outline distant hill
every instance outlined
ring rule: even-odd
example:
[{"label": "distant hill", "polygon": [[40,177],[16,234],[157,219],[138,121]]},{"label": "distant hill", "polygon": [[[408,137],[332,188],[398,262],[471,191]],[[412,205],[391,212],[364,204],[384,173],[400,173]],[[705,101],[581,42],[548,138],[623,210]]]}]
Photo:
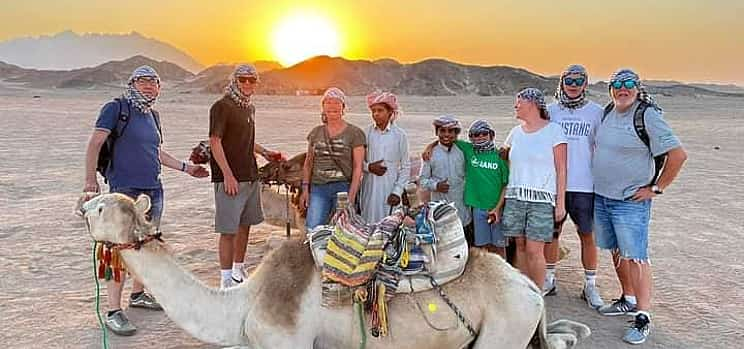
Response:
[{"label": "distant hill", "polygon": [[172,62],[192,72],[197,72],[203,69],[202,65],[186,53],[169,44],[150,38],[145,37],[139,33],[133,32],[126,34],[78,34],[71,31],[65,31],[51,36],[27,37],[0,42],[0,61],[32,69],[57,70],[68,70],[96,66],[114,60],[121,60],[137,55],[141,55],[155,59]]},{"label": "distant hill", "polygon": [[[459,64],[440,59],[433,59],[411,64],[402,64],[390,59],[379,60],[374,62],[365,60],[349,60],[337,57],[317,56],[287,68],[269,71],[261,75],[262,82],[259,86],[258,93],[287,95],[298,94],[318,94],[330,86],[339,87],[351,95],[362,95],[378,89],[389,90],[399,94],[437,96],[442,95],[480,95],[484,96],[512,94],[525,87],[532,86],[549,91],[557,84],[557,79],[549,79],[522,69],[500,66],[488,67]],[[226,82],[226,74],[220,80],[217,74],[211,79],[204,79],[195,84],[190,82],[189,87],[197,87],[202,84],[204,92],[216,93],[222,91]]]},{"label": "distant hill", "polygon": [[[66,71],[23,69],[0,62],[0,79],[11,82],[22,83],[30,87],[43,88],[89,88],[109,85],[120,86],[125,84],[134,69],[142,65],[149,65],[156,69],[164,82],[169,83],[180,82],[193,77],[192,73],[175,64],[163,61],[159,62],[143,56],[135,56],[122,61],[111,61],[92,68],[85,68]],[[5,71],[7,68],[7,76]]]}]

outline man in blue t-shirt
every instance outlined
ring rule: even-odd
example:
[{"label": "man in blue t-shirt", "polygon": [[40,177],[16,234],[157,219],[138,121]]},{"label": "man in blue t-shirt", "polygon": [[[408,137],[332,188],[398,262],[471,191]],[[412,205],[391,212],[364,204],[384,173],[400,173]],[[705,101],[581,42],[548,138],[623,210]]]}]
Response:
[{"label": "man in blue t-shirt", "polygon": [[[129,116],[125,127],[119,127],[120,136],[115,140],[111,163],[105,171],[110,191],[127,195],[134,199],[141,194],[150,196],[152,206],[148,215],[151,222],[155,225],[159,225],[163,207],[163,190],[160,176],[161,164],[167,167],[185,172],[195,177],[206,177],[210,174],[204,167],[188,164],[175,158],[160,148],[161,141],[159,121],[151,108],[159,95],[160,87],[160,79],[156,71],[147,65],[134,69],[122,98],[105,104],[96,122],[95,128],[87,146],[84,193],[100,193],[96,172],[97,161],[101,148],[111,132],[117,130],[122,108],[126,108]],[[121,294],[126,276],[122,276],[120,283],[112,280],[106,282],[110,310],[106,318],[106,325],[113,332],[120,335],[132,335],[137,330],[128,320],[121,308]],[[152,296],[144,291],[144,285],[135,279],[129,303],[131,307],[139,307],[158,310],[162,309]]]}]

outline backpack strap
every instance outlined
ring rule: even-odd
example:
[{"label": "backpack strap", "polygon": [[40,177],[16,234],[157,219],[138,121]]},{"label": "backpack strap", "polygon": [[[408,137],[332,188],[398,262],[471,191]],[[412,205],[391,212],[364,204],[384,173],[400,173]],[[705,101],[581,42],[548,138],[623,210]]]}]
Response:
[{"label": "backpack strap", "polygon": [[611,100],[605,107],[604,110],[603,115],[601,119],[601,122],[605,122],[604,121],[608,115],[614,108],[614,104]]},{"label": "backpack strap", "polygon": [[160,138],[160,144],[164,143],[163,142],[163,135],[160,121],[159,114],[160,113],[153,109],[151,109],[151,112],[157,128]]},{"label": "backpack strap", "polygon": [[119,108],[117,124],[115,131],[116,132],[112,132],[113,140],[122,136],[128,124],[131,112],[129,104],[125,99],[118,97],[114,99],[117,103]]},{"label": "backpack strap", "polygon": [[[645,112],[651,106],[647,103],[642,101],[637,108],[634,114],[633,125],[636,133],[640,140],[646,145],[651,153],[650,139],[645,126]],[[665,164],[668,155],[665,153],[654,157],[655,172],[650,184],[652,185],[656,184],[659,176]]]}]

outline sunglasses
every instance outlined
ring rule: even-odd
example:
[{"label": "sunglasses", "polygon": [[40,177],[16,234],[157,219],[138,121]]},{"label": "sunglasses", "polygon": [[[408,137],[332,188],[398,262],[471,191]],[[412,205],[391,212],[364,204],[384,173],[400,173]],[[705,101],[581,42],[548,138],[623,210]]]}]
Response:
[{"label": "sunglasses", "polygon": [[615,81],[611,81],[610,84],[614,89],[619,89],[624,88],[630,90],[638,87],[638,82],[635,80],[626,80],[622,81],[616,80]]},{"label": "sunglasses", "polygon": [[490,132],[488,131],[481,131],[479,132],[471,133],[470,132],[469,137],[475,137],[490,136]]},{"label": "sunglasses", "polygon": [[585,78],[575,78],[565,77],[563,81],[566,86],[572,86],[570,85],[579,86],[583,86],[586,81]]},{"label": "sunglasses", "polygon": [[135,82],[140,83],[152,84],[156,84],[160,82],[159,81],[157,78],[153,77],[140,77],[135,79]]},{"label": "sunglasses", "polygon": [[257,82],[259,80],[255,77],[251,76],[241,76],[236,79],[241,83],[244,83],[249,82],[253,84]]}]

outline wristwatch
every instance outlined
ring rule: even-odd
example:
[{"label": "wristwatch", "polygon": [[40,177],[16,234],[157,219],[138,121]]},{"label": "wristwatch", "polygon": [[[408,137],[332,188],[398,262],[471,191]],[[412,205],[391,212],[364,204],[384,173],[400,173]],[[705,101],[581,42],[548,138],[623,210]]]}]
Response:
[{"label": "wristwatch", "polygon": [[651,191],[658,195],[663,194],[663,190],[657,185],[655,184],[651,186]]}]

